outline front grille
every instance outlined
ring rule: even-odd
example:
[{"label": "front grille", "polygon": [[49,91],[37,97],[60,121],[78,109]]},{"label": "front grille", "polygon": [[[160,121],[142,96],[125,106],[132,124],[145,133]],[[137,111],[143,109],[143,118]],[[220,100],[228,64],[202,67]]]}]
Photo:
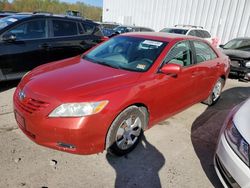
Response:
[{"label": "front grille", "polygon": [[217,165],[218,169],[220,172],[220,173],[222,176],[228,187],[236,188],[240,188],[239,184],[235,181],[235,180],[226,169],[222,163],[221,162],[218,156],[216,154],[215,159],[215,161]]},{"label": "front grille", "polygon": [[23,110],[27,113],[31,114],[37,111],[39,111],[47,107],[49,104],[45,102],[38,100],[30,98],[28,98],[22,101],[21,102],[17,96],[16,95],[16,100],[15,100],[17,105]]}]

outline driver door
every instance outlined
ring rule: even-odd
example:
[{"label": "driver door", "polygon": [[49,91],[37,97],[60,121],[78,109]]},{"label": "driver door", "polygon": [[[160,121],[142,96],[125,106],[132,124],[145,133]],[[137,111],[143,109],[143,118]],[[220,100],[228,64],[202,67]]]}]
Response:
[{"label": "driver door", "polygon": [[157,114],[161,114],[161,117],[168,117],[173,114],[193,104],[194,102],[194,97],[196,94],[196,70],[197,70],[193,60],[193,54],[190,46],[189,41],[183,41],[178,43],[169,51],[164,60],[164,64],[171,63],[178,64],[182,66],[181,72],[176,76],[165,75],[161,73],[156,74],[154,79],[157,83],[151,91],[158,93],[157,98],[155,101],[155,106]]}]

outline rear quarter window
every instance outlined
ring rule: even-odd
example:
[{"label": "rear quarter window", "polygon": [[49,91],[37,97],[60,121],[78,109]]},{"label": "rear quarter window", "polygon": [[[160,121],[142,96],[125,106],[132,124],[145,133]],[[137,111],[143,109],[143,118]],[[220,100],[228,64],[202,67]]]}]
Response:
[{"label": "rear quarter window", "polygon": [[83,29],[84,27],[85,34],[92,34],[94,32],[95,26],[91,24],[87,23],[82,23]]}]

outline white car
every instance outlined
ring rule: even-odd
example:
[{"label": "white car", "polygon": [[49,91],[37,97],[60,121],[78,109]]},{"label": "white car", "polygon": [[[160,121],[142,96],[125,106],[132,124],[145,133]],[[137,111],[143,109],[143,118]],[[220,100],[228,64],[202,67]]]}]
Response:
[{"label": "white car", "polygon": [[210,42],[213,46],[217,47],[218,45],[218,39],[216,38],[212,38],[211,34],[201,26],[185,25],[175,25],[174,27],[168,28],[163,28],[160,32],[172,33],[186,35],[194,36],[202,38]]},{"label": "white car", "polygon": [[250,126],[250,97],[249,99],[235,107],[229,114],[227,118],[221,131],[220,137],[218,143],[214,160],[214,164],[216,172],[224,187],[235,187],[250,188]]}]

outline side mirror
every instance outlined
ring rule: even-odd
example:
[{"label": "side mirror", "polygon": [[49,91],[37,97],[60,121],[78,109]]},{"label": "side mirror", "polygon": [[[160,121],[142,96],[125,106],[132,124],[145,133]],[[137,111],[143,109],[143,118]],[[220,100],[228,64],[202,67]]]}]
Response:
[{"label": "side mirror", "polygon": [[170,62],[167,64],[163,65],[163,66],[160,70],[161,73],[175,77],[181,72],[181,70],[182,66],[177,64],[174,64]]},{"label": "side mirror", "polygon": [[223,46],[225,45],[221,44],[218,46],[223,49],[225,47]]},{"label": "side mirror", "polygon": [[12,33],[8,33],[4,35],[3,34],[2,40],[6,42],[12,42],[16,41],[16,35]]}]

